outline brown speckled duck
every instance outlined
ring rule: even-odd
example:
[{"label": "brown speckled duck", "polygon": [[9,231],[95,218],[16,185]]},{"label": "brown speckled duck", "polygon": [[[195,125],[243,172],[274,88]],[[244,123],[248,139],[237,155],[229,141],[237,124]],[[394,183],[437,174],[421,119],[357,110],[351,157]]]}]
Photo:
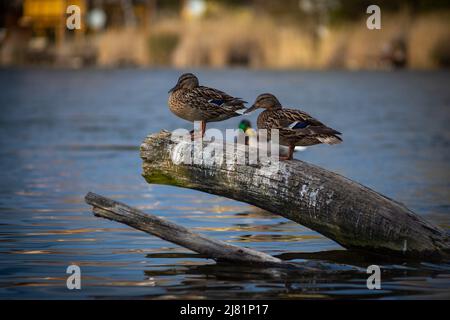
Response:
[{"label": "brown speckled duck", "polygon": [[206,129],[206,123],[220,121],[235,117],[243,114],[246,109],[244,105],[246,102],[239,98],[233,97],[219,90],[199,85],[198,77],[191,73],[185,73],[180,76],[176,84],[170,91],[168,102],[170,110],[176,115],[181,118],[192,122],[197,121],[201,122],[200,129],[203,137]]},{"label": "brown speckled duck", "polygon": [[289,146],[289,153],[287,157],[279,157],[283,160],[290,160],[292,159],[295,146],[309,146],[322,143],[329,144],[337,144],[343,141],[339,136],[341,133],[333,129],[328,127],[316,119],[304,112],[299,110],[283,108],[277,98],[273,95],[269,93],[265,93],[260,95],[256,98],[255,103],[244,113],[248,113],[259,108],[266,109],[258,116],[257,123],[258,129],[266,129],[269,137],[271,129],[279,129],[279,140],[280,144]]}]

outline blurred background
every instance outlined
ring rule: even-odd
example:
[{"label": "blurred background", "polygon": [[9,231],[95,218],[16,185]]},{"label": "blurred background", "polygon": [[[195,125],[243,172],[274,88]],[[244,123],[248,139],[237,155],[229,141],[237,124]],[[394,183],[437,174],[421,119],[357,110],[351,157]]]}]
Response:
[{"label": "blurred background", "polygon": [[[361,0],[242,0],[19,0],[1,0],[0,16],[0,65],[46,65],[78,68],[87,66],[128,67],[166,66],[179,67],[207,67],[222,68],[230,66],[283,69],[298,68],[313,69],[341,68],[350,69],[375,69],[398,68],[433,69],[450,66],[450,0],[383,0],[379,1]],[[382,7],[382,30],[370,30],[366,28],[366,8],[373,3]],[[69,4],[77,4],[81,9],[82,26],[80,30],[69,30],[65,27],[67,15],[66,9]]]}]

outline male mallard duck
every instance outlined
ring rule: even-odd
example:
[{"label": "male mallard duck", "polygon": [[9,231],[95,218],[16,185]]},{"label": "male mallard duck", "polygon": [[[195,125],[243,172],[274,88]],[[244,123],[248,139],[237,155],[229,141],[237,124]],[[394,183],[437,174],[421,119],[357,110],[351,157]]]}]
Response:
[{"label": "male mallard duck", "polygon": [[[249,145],[250,143],[250,139],[255,140],[256,144],[257,142],[256,137],[256,133],[253,129],[249,120],[245,119],[244,119],[242,120],[241,120],[238,126],[238,128],[240,131],[244,136],[244,141],[245,145]],[[238,141],[236,137],[235,142],[237,142]]]},{"label": "male mallard duck", "polygon": [[304,112],[299,110],[282,108],[282,106],[276,97],[268,93],[259,95],[256,99],[255,103],[244,113],[248,113],[259,108],[267,109],[258,116],[257,123],[258,129],[267,129],[268,136],[270,136],[270,129],[279,129],[279,140],[280,144],[289,146],[289,153],[287,157],[280,157],[280,159],[287,160],[292,159],[295,146],[307,146],[324,143],[329,144],[336,144],[343,141],[339,136],[341,133],[333,129],[326,126],[316,119]]},{"label": "male mallard duck", "polygon": [[171,89],[168,102],[170,110],[176,115],[181,118],[190,121],[200,121],[200,128],[203,137],[206,129],[206,122],[213,122],[225,120],[237,116],[242,115],[245,110],[244,103],[242,99],[233,97],[219,90],[199,85],[198,77],[191,73],[185,73],[179,77],[177,84]]}]

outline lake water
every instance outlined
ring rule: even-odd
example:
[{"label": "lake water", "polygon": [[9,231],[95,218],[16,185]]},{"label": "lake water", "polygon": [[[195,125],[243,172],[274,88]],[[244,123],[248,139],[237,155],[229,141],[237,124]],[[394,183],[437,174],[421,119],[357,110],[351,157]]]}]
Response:
[{"label": "lake water", "polygon": [[[141,164],[138,147],[146,135],[163,129],[190,128],[189,124],[171,114],[167,107],[167,92],[174,84],[181,70],[72,70],[8,69],[0,71],[0,299],[156,298],[165,299],[188,298],[387,298],[450,298],[450,262],[434,263],[427,262],[383,261],[347,251],[332,241],[304,227],[246,204],[196,191],[158,185],[148,185],[141,176]],[[288,72],[233,70],[223,71],[197,70],[201,83],[220,88],[251,103],[260,92],[275,93],[284,105],[303,109],[343,133],[344,143],[337,146],[314,146],[294,156],[347,176],[405,204],[426,219],[448,230],[450,226],[450,72]],[[296,261],[319,261],[330,264],[337,272],[309,274],[268,268],[261,269],[217,264],[185,249],[117,223],[94,217],[82,198],[90,190],[165,218],[212,237]],[[367,290],[365,273],[340,271],[341,264],[363,268],[378,263],[382,269],[382,290]],[[66,267],[72,264],[80,265],[82,274],[82,290],[66,289]],[[239,118],[209,125],[221,129],[238,127]],[[257,112],[249,118],[255,123]]]}]

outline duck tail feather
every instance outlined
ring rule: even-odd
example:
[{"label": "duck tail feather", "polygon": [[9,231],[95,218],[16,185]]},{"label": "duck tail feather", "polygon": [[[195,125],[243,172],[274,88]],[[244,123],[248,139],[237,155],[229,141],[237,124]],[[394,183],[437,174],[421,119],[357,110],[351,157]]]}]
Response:
[{"label": "duck tail feather", "polygon": [[321,142],[325,144],[331,144],[329,145],[338,144],[342,142],[342,140],[339,136],[335,135],[329,135],[327,136],[319,136],[318,139]]},{"label": "duck tail feather", "polygon": [[246,112],[247,108],[241,108],[243,109],[238,109],[234,111],[236,113],[240,115],[242,115]]}]

